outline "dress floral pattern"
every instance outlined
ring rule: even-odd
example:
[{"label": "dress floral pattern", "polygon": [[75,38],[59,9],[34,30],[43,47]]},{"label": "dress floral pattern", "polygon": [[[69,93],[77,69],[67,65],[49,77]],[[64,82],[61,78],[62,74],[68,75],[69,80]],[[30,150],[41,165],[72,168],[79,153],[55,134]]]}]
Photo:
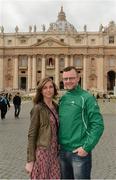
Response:
[{"label": "dress floral pattern", "polygon": [[[58,154],[58,150],[57,135],[57,130],[56,121],[52,113],[50,113],[50,123],[52,132],[52,136],[50,145],[47,149],[43,147],[37,147],[36,152],[36,161],[35,161],[31,175],[31,179],[60,179],[60,170]],[[56,109],[52,109],[52,110],[54,113],[58,124],[58,116],[56,111],[54,110]]]}]

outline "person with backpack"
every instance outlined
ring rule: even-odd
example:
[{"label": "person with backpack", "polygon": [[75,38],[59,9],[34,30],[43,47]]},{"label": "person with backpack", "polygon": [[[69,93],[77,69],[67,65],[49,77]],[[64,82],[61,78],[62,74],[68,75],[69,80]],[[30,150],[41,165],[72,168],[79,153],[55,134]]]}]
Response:
[{"label": "person with backpack", "polygon": [[6,118],[5,117],[7,112],[8,106],[10,109],[10,104],[8,99],[6,95],[7,94],[2,94],[0,100],[0,104],[1,114],[1,118],[2,120]]},{"label": "person with backpack", "polygon": [[63,79],[64,87],[67,91],[61,98],[59,102],[59,133],[60,155],[61,177],[61,179],[90,179],[91,177],[91,169],[92,165],[91,160],[91,152],[98,142],[103,132],[104,128],[103,118],[100,112],[100,110],[97,102],[94,96],[92,95],[88,92],[82,89],[79,84],[79,75],[76,68],[72,66],[68,66],[70,67],[66,67],[63,71]]}]

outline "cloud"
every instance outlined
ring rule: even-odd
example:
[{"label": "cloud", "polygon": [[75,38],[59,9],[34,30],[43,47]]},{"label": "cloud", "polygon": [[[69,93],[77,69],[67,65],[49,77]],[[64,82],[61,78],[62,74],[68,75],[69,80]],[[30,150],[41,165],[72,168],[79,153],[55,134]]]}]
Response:
[{"label": "cloud", "polygon": [[116,12],[115,14],[116,1],[114,0],[61,0],[8,0],[10,1],[4,0],[0,0],[0,19],[1,25],[3,25],[5,29],[5,33],[7,30],[7,32],[14,31],[15,26],[18,25],[21,32],[22,31],[28,31],[28,26],[36,24],[39,32],[41,29],[41,24],[45,24],[48,29],[49,23],[54,22],[57,20],[58,12],[60,11],[60,7],[63,6],[66,16],[67,20],[77,28],[77,30],[83,30],[83,27],[86,23],[88,31],[89,30],[94,31],[98,30],[100,24],[102,24],[105,26],[112,20],[116,21]]}]

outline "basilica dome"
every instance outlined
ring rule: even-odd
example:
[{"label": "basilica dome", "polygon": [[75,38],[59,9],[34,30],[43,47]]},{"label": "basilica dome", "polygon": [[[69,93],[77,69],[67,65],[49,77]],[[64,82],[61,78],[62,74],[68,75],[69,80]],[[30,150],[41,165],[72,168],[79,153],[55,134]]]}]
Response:
[{"label": "basilica dome", "polygon": [[58,18],[56,22],[54,23],[50,23],[50,25],[48,31],[49,32],[57,32],[55,31],[60,32],[77,32],[76,28],[66,20],[66,16],[63,10],[63,7],[61,7],[61,10],[58,14]]}]

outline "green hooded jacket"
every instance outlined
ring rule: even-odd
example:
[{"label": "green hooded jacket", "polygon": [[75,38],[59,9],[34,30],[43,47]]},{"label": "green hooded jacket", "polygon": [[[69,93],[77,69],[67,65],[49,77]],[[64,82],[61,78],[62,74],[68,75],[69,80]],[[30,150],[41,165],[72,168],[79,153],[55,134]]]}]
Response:
[{"label": "green hooded jacket", "polygon": [[93,96],[88,92],[84,90],[78,85],[75,89],[67,91],[61,98],[59,102],[59,119],[60,123],[59,130],[59,143],[61,147],[61,149],[63,149],[67,151],[72,151],[79,147],[81,147],[87,152],[91,152],[91,151],[95,146],[98,142],[102,134],[104,129],[104,125],[102,116],[97,102],[94,96]]}]

